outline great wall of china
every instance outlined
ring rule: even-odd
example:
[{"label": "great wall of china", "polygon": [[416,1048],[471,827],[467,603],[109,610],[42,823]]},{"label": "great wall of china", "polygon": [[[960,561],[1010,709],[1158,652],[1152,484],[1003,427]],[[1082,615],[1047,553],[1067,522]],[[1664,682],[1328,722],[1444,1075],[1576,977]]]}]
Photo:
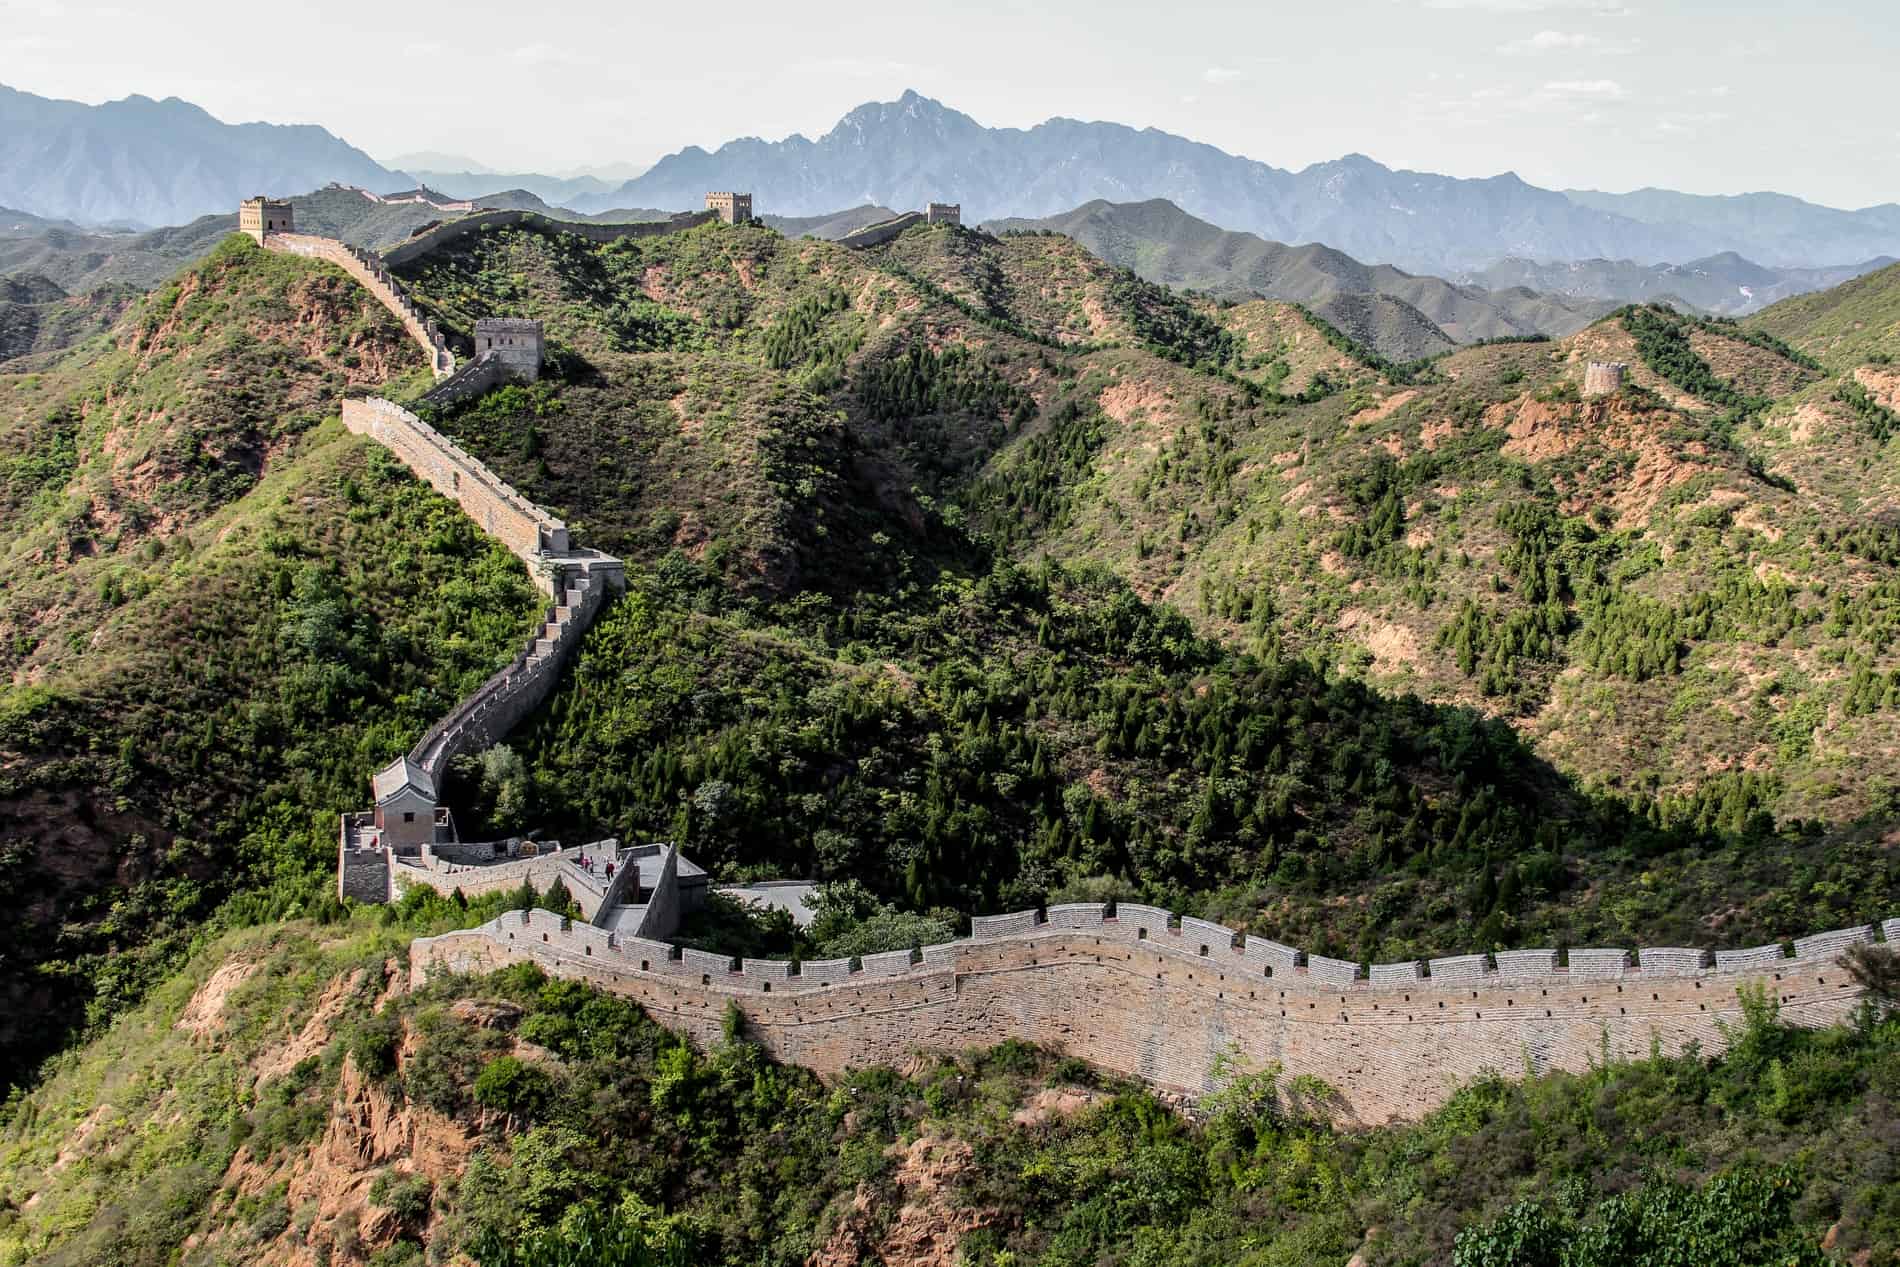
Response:
[{"label": "great wall of china", "polygon": [[[747,1034],[778,1058],[832,1076],[854,1067],[904,1064],[917,1050],[958,1050],[1019,1038],[1167,1091],[1195,1098],[1215,1089],[1223,1059],[1252,1070],[1276,1062],[1288,1076],[1316,1075],[1338,1091],[1346,1117],[1363,1125],[1420,1116],[1478,1075],[1586,1069],[1607,1059],[1644,1058],[1652,1049],[1720,1051],[1742,1018],[1741,990],[1756,987],[1778,1002],[1783,1021],[1817,1028],[1850,1018],[1863,994],[1839,962],[1841,951],[1880,935],[1871,924],[1796,940],[1792,958],[1778,945],[1712,955],[1694,949],[1600,950],[1522,950],[1370,967],[1308,954],[1209,923],[1126,902],[1113,909],[1083,904],[974,920],[971,938],[917,950],[819,962],[740,961],[612,932],[539,910],[511,912],[475,929],[415,941],[411,947],[412,975],[488,972],[523,960],[629,998],[662,1023],[708,1042],[718,1039],[729,1005],[743,1014]],[[1900,918],[1882,928],[1888,943],[1900,942]]]},{"label": "great wall of china", "polygon": [[[1605,1059],[1639,1058],[1653,1049],[1719,1051],[1742,1018],[1744,989],[1774,999],[1787,1022],[1820,1027],[1851,1017],[1864,998],[1840,959],[1856,943],[1900,944],[1900,918],[1738,951],[1675,948],[1519,950],[1363,967],[1145,905],[1070,905],[973,919],[971,937],[918,949],[800,964],[711,956],[662,941],[678,914],[684,861],[671,846],[603,847],[622,867],[605,877],[562,851],[480,867],[452,841],[423,844],[399,862],[394,847],[352,844],[370,815],[345,815],[339,867],[343,895],[387,901],[403,881],[479,894],[562,875],[589,923],[538,910],[510,912],[482,926],[411,943],[411,974],[488,971],[523,960],[630,998],[663,1023],[709,1042],[720,1034],[728,1006],[743,1014],[748,1033],[778,1057],[831,1075],[859,1065],[900,1064],[919,1049],[956,1049],[1020,1038],[1190,1098],[1213,1090],[1223,1061],[1319,1077],[1338,1091],[1345,1114],[1363,1124],[1419,1116],[1477,1075],[1585,1069]],[[608,591],[625,583],[618,560],[573,549],[566,527],[410,411],[378,399],[345,401],[344,425],[379,442],[516,554],[557,602],[526,650],[429,731],[399,766],[434,785],[454,754],[494,744],[545,699]],[[455,373],[444,342],[388,274],[387,263],[339,243],[265,231],[258,219],[261,244],[338,263],[400,317],[445,380]],[[482,213],[436,228],[399,248],[405,260],[487,226],[545,220],[531,212]],[[663,233],[713,218],[702,214],[637,229]],[[914,212],[870,230],[900,232],[925,217]],[[646,906],[615,906],[649,892]]]}]

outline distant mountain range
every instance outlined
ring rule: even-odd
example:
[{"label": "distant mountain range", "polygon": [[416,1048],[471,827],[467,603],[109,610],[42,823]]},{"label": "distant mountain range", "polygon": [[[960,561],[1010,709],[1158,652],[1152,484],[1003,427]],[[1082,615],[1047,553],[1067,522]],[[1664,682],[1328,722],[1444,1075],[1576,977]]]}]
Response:
[{"label": "distant mountain range", "polygon": [[[1391,359],[1404,360],[1445,350],[1451,343],[1534,334],[1567,335],[1619,306],[1601,299],[1570,300],[1521,289],[1491,290],[1408,273],[1388,265],[1367,265],[1325,245],[1291,246],[1225,230],[1190,215],[1164,199],[1123,205],[1097,200],[1059,216],[1033,220],[1015,219],[987,222],[992,231],[1054,231],[1075,239],[1105,261],[1130,269],[1147,280],[1205,291],[1226,298],[1264,297],[1300,301]],[[1368,302],[1373,295],[1388,302]]]},{"label": "distant mountain range", "polygon": [[1458,281],[1494,289],[1521,287],[1568,300],[1611,300],[1621,302],[1679,301],[1717,315],[1744,316],[1791,296],[1829,288],[1894,263],[1893,257],[1882,257],[1851,265],[1829,268],[1768,268],[1729,252],[1679,265],[1641,265],[1628,260],[1614,261],[1599,259],[1552,263],[1509,258],[1482,270],[1461,275]]},{"label": "distant mountain range", "polygon": [[708,188],[750,188],[760,210],[794,232],[865,205],[911,209],[934,199],[962,202],[965,221],[1049,218],[1098,201],[1124,205],[1163,199],[1203,222],[1277,243],[1324,244],[1357,261],[1446,277],[1493,291],[1524,285],[1574,300],[1676,295],[1700,307],[1729,313],[1851,276],[1900,251],[1900,204],[1844,212],[1775,193],[1707,197],[1650,189],[1624,194],[1539,189],[1510,174],[1476,180],[1392,170],[1358,154],[1291,172],[1153,129],[1055,118],[1028,129],[991,128],[916,92],[854,109],[820,139],[734,140],[711,152],[690,146],[617,186],[595,175],[498,174],[451,153],[413,154],[466,170],[393,170],[319,127],[223,123],[188,102],[134,96],[94,107],[0,87],[0,205],[21,212],[19,229],[0,228],[0,238],[28,232],[31,218],[123,226],[178,225],[232,208],[244,195],[316,189],[333,181],[385,191],[425,184],[456,197],[477,197],[503,186],[580,214],[622,213],[625,208],[696,209]]},{"label": "distant mountain range", "polygon": [[991,129],[936,101],[908,91],[896,102],[861,105],[815,142],[797,134],[779,143],[745,137],[711,151],[686,147],[614,191],[576,199],[576,207],[696,205],[707,188],[751,189],[761,211],[804,217],[870,201],[907,209],[934,199],[962,202],[965,220],[1051,216],[1099,198],[1122,203],[1163,197],[1203,220],[1287,243],[1325,243],[1361,260],[1446,275],[1482,268],[1509,256],[1539,260],[1618,259],[1664,264],[1732,251],[1775,265],[1818,266],[1900,253],[1900,205],[1842,212],[1774,194],[1708,200],[1658,191],[1626,195],[1570,194],[1533,187],[1512,174],[1476,180],[1389,169],[1357,154],[1292,173],[1160,131],[1056,118],[1027,129]]},{"label": "distant mountain range", "polygon": [[0,205],[39,216],[70,219],[89,224],[177,225],[208,213],[232,209],[246,195],[310,190],[334,180],[382,190],[416,183],[386,169],[320,127],[222,123],[198,107],[173,97],[159,102],[139,95],[96,106],[44,98],[0,86]]}]

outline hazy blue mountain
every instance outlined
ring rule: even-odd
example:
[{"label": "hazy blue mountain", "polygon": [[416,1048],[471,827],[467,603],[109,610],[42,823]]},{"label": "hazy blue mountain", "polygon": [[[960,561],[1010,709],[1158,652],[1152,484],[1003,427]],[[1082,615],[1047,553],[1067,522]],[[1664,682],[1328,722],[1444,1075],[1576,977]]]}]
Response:
[{"label": "hazy blue mountain", "polygon": [[1900,236],[1900,204],[1888,203],[1851,211],[1820,206],[1785,194],[1761,192],[1727,196],[1694,195],[1647,187],[1624,195],[1570,189],[1565,195],[1578,204],[1674,231],[1693,231],[1721,238],[1727,249],[1772,266],[1842,265],[1876,256],[1897,254],[1895,239]]},{"label": "hazy blue mountain", "polygon": [[[1263,297],[1300,301],[1393,359],[1403,360],[1443,349],[1429,345],[1434,338],[1460,342],[1540,333],[1558,336],[1576,331],[1615,306],[1597,300],[1570,300],[1519,289],[1494,291],[1407,272],[1389,265],[1368,265],[1326,245],[1292,246],[1221,228],[1189,215],[1165,199],[1128,204],[1095,201],[1053,218],[992,220],[984,226],[995,231],[1054,231],[1075,239],[1099,257],[1158,283],[1201,290],[1225,298]],[[1368,295],[1398,302],[1403,307],[1365,302]],[[1433,327],[1429,338],[1421,335],[1421,327]]]},{"label": "hazy blue mountain", "polygon": [[499,188],[512,188],[527,191],[550,205],[568,205],[579,199],[611,194],[620,185],[591,176],[562,178],[533,173],[496,173],[479,170],[434,170],[406,168],[418,181],[455,198],[476,198]]},{"label": "hazy blue mountain", "polygon": [[[1656,223],[1529,185],[1513,174],[1472,180],[1390,169],[1358,154],[1291,172],[1160,131],[1058,118],[1024,129],[992,129],[931,99],[908,91],[899,101],[861,105],[816,141],[795,135],[779,143],[744,137],[710,152],[693,146],[664,158],[645,174],[612,192],[576,202],[587,210],[615,204],[696,207],[707,189],[750,189],[761,212],[802,218],[868,202],[913,209],[932,199],[962,202],[966,223],[1005,217],[1047,217],[1097,199],[1126,203],[1161,197],[1212,223],[1289,243],[1323,242],[1360,260],[1443,274],[1481,268],[1505,257],[1556,260],[1602,258],[1671,263],[1756,246],[1743,221],[1726,216]],[[1801,254],[1809,265],[1900,252],[1900,223],[1890,223],[1882,209],[1851,213],[1812,208],[1828,224],[1845,215],[1878,241],[1841,257],[1842,234],[1819,231],[1807,242],[1795,217],[1775,260]]]},{"label": "hazy blue mountain", "polygon": [[241,198],[258,193],[289,194],[340,181],[376,189],[399,188],[414,181],[390,171],[320,127],[222,123],[198,107],[173,97],[159,102],[139,95],[96,106],[45,98],[0,86],[0,205],[38,216],[96,224],[178,225],[202,215],[234,209]]},{"label": "hazy blue mountain", "polygon": [[1791,296],[1827,289],[1894,263],[1893,257],[1879,257],[1856,264],[1825,268],[1774,268],[1760,265],[1731,251],[1679,265],[1645,265],[1626,260],[1597,259],[1550,263],[1511,258],[1460,276],[1459,281],[1493,289],[1521,287],[1572,300],[1599,300],[1623,303],[1675,298],[1712,313],[1731,316],[1746,315]]}]

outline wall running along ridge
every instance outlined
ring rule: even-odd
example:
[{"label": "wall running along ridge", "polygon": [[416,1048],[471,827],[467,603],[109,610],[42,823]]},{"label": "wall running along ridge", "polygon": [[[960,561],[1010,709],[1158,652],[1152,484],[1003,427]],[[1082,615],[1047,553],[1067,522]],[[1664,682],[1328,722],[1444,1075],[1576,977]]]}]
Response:
[{"label": "wall running along ridge", "polygon": [[[705,1042],[717,1039],[728,1002],[744,1013],[747,1033],[779,1059],[833,1076],[853,1067],[900,1063],[917,1049],[956,1050],[1013,1038],[1033,1042],[1169,1091],[1197,1097],[1214,1089],[1216,1060],[1234,1054],[1246,1070],[1278,1062],[1288,1076],[1317,1075],[1338,1090],[1349,1118],[1365,1125],[1422,1116],[1478,1074],[1584,1070],[1604,1058],[1643,1058],[1655,1042],[1676,1053],[1692,1042],[1716,1052],[1743,1018],[1738,990],[1747,985],[1771,993],[1787,1022],[1818,1028],[1850,1017],[1863,995],[1838,960],[1847,947],[1877,938],[1871,925],[1796,939],[1792,959],[1777,946],[1711,955],[1697,949],[1573,950],[1562,968],[1555,950],[1518,951],[1395,964],[1373,965],[1368,980],[1356,965],[1320,957],[1151,907],[1123,903],[1111,914],[1100,905],[1073,905],[974,920],[971,938],[911,951],[801,964],[730,959],[574,923],[544,911],[512,912],[480,927],[411,943],[412,977],[419,982],[434,972],[484,973],[522,960],[632,999],[659,1021]],[[1900,918],[1883,925],[1886,941],[1900,943]]]},{"label": "wall running along ridge", "polygon": [[501,210],[477,213],[436,226],[383,253],[382,260],[392,266],[404,264],[469,235],[493,228],[530,224],[541,229],[571,234],[596,243],[608,243],[624,239],[661,236],[709,223],[718,217],[712,212],[687,213],[662,221],[631,223],[601,223],[558,220],[530,210]]},{"label": "wall running along ridge", "polygon": [[838,239],[840,245],[853,249],[862,249],[882,244],[894,239],[913,225],[924,222],[926,218],[924,213],[914,211],[905,213],[893,219],[864,227]]},{"label": "wall running along ridge", "polygon": [[[517,492],[485,465],[409,411],[382,398],[345,399],[341,418],[347,429],[380,442],[437,491],[455,501],[484,532],[500,541],[528,565],[531,573],[545,570],[545,554],[566,554],[570,547],[567,526]],[[549,581],[540,577],[544,589],[551,589]]]},{"label": "wall running along ridge", "polygon": [[560,602],[548,610],[541,631],[509,666],[494,675],[426,733],[408,755],[441,785],[450,762],[460,753],[484,750],[498,742],[545,701],[603,601],[608,585],[607,577],[598,569],[576,568],[567,580]]},{"label": "wall running along ridge", "polygon": [[385,262],[371,252],[333,239],[295,233],[268,233],[262,239],[264,249],[328,261],[344,269],[396,316],[430,359],[432,371],[438,379],[448,378],[455,370],[455,359],[435,323],[424,318],[411,299],[389,272]]}]

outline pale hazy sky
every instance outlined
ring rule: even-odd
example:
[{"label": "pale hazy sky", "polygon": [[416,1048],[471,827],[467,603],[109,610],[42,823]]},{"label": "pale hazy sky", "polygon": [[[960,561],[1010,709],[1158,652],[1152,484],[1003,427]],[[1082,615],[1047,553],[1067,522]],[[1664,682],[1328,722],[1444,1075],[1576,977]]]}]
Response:
[{"label": "pale hazy sky", "polygon": [[1389,165],[1480,177],[1511,169],[1537,185],[1622,190],[1650,184],[1712,194],[1773,188],[1841,207],[1900,200],[1900,115],[1892,95],[1900,65],[1900,0],[1312,0],[1305,3],[1099,0],[909,0],[837,4],[463,0],[438,5],[361,0],[0,0],[0,84],[91,103],[132,93],[190,99],[226,121],[317,122],[380,159],[424,149],[458,152],[500,169],[549,171],[587,164],[646,163],[671,150],[744,136],[820,135],[851,107],[916,88],[992,126],[1029,126],[1054,114],[1156,127],[1292,169],[1357,150]]}]

